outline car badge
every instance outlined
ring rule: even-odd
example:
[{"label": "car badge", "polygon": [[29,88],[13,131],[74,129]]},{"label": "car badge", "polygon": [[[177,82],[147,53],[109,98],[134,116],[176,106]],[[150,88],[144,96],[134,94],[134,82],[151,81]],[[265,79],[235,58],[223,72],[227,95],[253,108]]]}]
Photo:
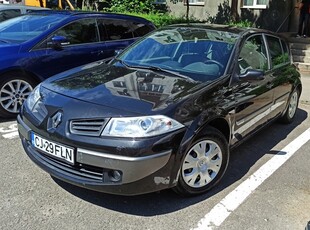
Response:
[{"label": "car badge", "polygon": [[58,127],[62,120],[62,114],[61,112],[57,112],[51,119],[52,119],[52,128],[54,129]]}]

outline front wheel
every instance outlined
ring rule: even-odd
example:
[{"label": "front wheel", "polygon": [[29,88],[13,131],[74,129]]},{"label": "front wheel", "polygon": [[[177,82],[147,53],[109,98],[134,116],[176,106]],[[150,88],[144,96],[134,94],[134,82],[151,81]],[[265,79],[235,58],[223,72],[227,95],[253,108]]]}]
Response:
[{"label": "front wheel", "polygon": [[27,98],[35,86],[37,84],[33,80],[26,75],[21,73],[8,73],[0,77],[0,116],[4,118],[8,118],[15,117],[18,113],[22,104]]},{"label": "front wheel", "polygon": [[208,127],[206,132],[204,136],[195,141],[190,147],[185,156],[181,165],[180,173],[178,183],[175,189],[176,192],[182,195],[188,196],[193,195],[198,195],[204,193],[209,190],[213,187],[220,181],[224,174],[226,170],[229,160],[229,150],[227,142],[224,136],[218,130],[211,127]]}]

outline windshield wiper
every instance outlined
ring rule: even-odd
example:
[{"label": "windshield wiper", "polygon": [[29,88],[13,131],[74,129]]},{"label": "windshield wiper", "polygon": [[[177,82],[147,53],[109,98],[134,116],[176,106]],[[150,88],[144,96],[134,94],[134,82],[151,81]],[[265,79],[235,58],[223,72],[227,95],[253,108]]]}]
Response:
[{"label": "windshield wiper", "polygon": [[115,58],[115,60],[119,61],[121,64],[128,68],[135,69],[144,69],[153,71],[158,72],[168,73],[172,75],[186,79],[188,79],[192,81],[194,81],[193,79],[185,75],[181,74],[177,72],[164,69],[157,66],[147,65],[149,66],[134,65],[130,65],[122,60],[120,59]]}]

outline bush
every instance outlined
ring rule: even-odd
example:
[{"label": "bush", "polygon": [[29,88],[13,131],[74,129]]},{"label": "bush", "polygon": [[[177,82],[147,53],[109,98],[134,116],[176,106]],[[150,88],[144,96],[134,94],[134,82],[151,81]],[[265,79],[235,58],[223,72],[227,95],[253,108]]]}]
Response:
[{"label": "bush", "polygon": [[[183,23],[187,23],[187,21],[185,17],[178,17],[167,14],[159,13],[152,13],[148,14],[136,13],[128,13],[127,11],[127,14],[129,14],[142,17],[154,23],[154,24],[157,28],[168,25],[175,24]],[[192,18],[188,20],[190,21],[188,22],[193,23],[202,22],[196,19]]]},{"label": "bush", "polygon": [[110,0],[109,5],[111,7],[103,9],[106,11],[120,13],[126,12],[137,13],[147,13],[154,12],[155,8],[153,2],[155,1],[153,0],[146,0],[142,1],[138,0]]}]

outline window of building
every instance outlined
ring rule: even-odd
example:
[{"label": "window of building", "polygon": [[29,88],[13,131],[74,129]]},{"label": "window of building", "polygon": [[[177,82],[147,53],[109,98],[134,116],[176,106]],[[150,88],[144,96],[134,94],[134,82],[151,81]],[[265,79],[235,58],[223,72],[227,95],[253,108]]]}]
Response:
[{"label": "window of building", "polygon": [[[199,5],[203,6],[205,4],[205,0],[189,0],[189,5]],[[186,0],[184,0],[184,4],[186,5]]]},{"label": "window of building", "polygon": [[254,8],[263,9],[267,8],[267,0],[243,0],[242,3],[243,8]]},{"label": "window of building", "polygon": [[166,4],[166,0],[154,0],[154,3],[157,4]]}]

